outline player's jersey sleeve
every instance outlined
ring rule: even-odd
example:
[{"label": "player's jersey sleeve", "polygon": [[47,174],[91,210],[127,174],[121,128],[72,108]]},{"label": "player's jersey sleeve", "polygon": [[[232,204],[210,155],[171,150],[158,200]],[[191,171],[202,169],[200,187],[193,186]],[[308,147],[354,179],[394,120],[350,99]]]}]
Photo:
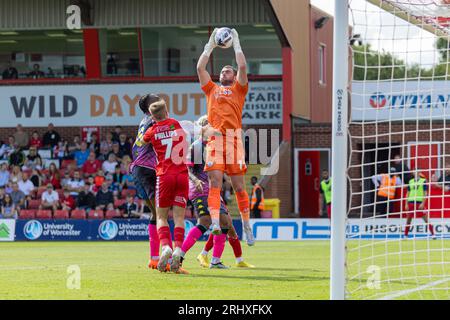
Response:
[{"label": "player's jersey sleeve", "polygon": [[149,143],[151,142],[153,135],[153,126],[149,128],[145,133],[143,137],[143,141],[148,144]]},{"label": "player's jersey sleeve", "polygon": [[216,85],[211,79],[208,83],[201,88],[203,92],[208,96],[211,91],[212,90],[216,87]]},{"label": "player's jersey sleeve", "polygon": [[244,97],[247,95],[249,89],[248,82],[245,86],[241,85],[237,80],[234,85],[234,89],[237,90],[235,91]]}]

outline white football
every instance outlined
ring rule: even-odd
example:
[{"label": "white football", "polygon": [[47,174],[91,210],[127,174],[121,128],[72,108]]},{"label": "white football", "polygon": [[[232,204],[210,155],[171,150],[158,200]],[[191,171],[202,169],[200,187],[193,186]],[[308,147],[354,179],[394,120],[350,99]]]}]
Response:
[{"label": "white football", "polygon": [[233,45],[232,44],[233,37],[231,29],[227,27],[222,27],[216,32],[215,37],[215,41],[218,47],[225,49],[229,48]]}]

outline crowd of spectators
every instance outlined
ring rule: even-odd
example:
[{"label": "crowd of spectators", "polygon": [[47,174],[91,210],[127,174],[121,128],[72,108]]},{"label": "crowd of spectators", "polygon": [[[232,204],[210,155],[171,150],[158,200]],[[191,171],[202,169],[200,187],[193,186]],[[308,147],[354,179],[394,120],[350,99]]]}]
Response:
[{"label": "crowd of spectators", "polygon": [[[137,201],[135,197],[136,193],[134,182],[129,170],[133,141],[123,132],[121,127],[117,126],[113,132],[109,132],[105,135],[105,139],[101,141],[95,133],[91,135],[89,141],[83,141],[80,136],[74,136],[72,141],[63,140],[52,124],[48,124],[48,131],[41,137],[37,131],[31,132],[31,136],[21,125],[17,126],[15,132],[8,137],[7,141],[0,142],[0,203],[1,209],[0,218],[19,218],[22,211],[51,211],[53,216],[62,210],[69,213],[75,209],[84,210],[88,216],[90,211],[114,214],[113,217],[134,218],[147,218],[149,210],[141,201]],[[51,160],[48,166],[39,153],[46,152]]]},{"label": "crowd of spectators", "polygon": [[32,68],[29,72],[19,73],[16,67],[12,63],[8,63],[10,64],[1,72],[1,79],[6,80],[16,80],[20,78],[39,79],[45,78],[66,77],[86,77],[86,71],[84,66],[76,65],[64,65],[62,74],[56,72],[50,67],[48,67],[46,72],[42,71],[40,64],[37,63],[33,64]]}]

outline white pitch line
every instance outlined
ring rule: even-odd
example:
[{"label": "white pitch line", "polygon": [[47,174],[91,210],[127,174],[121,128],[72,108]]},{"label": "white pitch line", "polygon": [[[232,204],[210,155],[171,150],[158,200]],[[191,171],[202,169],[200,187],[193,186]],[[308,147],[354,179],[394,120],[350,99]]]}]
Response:
[{"label": "white pitch line", "polygon": [[413,289],[403,290],[379,299],[377,300],[392,300],[408,294],[414,293],[415,292],[424,290],[428,288],[436,286],[450,281],[450,277],[446,279],[438,280],[418,287]]}]

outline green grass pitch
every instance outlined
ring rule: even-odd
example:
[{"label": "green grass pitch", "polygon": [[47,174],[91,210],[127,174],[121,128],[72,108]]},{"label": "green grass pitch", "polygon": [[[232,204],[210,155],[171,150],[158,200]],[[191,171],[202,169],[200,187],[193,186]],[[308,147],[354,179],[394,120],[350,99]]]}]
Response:
[{"label": "green grass pitch", "polygon": [[[242,242],[245,260],[255,265],[257,269],[239,269],[235,267],[231,248],[227,245],[223,259],[226,264],[233,267],[229,270],[211,270],[201,268],[195,259],[204,243],[197,244],[188,254],[184,266],[190,273],[189,275],[162,274],[147,268],[148,243],[142,242],[31,242],[0,243],[0,299],[181,299],[212,300],[243,299],[252,300],[265,299],[296,300],[329,298],[329,241],[317,242],[258,242],[255,247],[248,247]],[[427,252],[420,250],[414,255],[409,254],[410,260],[403,256],[403,264],[426,262],[426,267],[417,267],[410,270],[412,277],[416,273],[428,275],[448,276],[449,259],[448,255],[449,241],[423,242],[415,242],[401,243],[404,254],[413,249],[436,249]],[[401,270],[395,268],[387,274],[384,270],[381,275],[381,287],[375,291],[366,288],[365,283],[369,276],[365,273],[349,283],[349,288],[355,291],[355,298],[371,296],[381,296],[395,291],[412,289],[435,280],[430,278],[384,281],[389,276],[392,280],[399,277]],[[450,282],[437,284],[433,291],[413,292],[399,299],[428,298],[448,299]],[[81,271],[81,286],[80,290],[68,289],[66,284],[69,276],[67,268],[72,265],[78,265]],[[371,245],[361,252],[389,253],[398,250],[398,242],[386,245]],[[382,264],[387,261],[384,257],[361,261],[361,271],[374,262]],[[393,265],[399,262],[400,255],[389,254],[387,260]],[[407,269],[403,269],[404,276],[409,275]],[[350,242],[350,250],[357,244]]]}]

